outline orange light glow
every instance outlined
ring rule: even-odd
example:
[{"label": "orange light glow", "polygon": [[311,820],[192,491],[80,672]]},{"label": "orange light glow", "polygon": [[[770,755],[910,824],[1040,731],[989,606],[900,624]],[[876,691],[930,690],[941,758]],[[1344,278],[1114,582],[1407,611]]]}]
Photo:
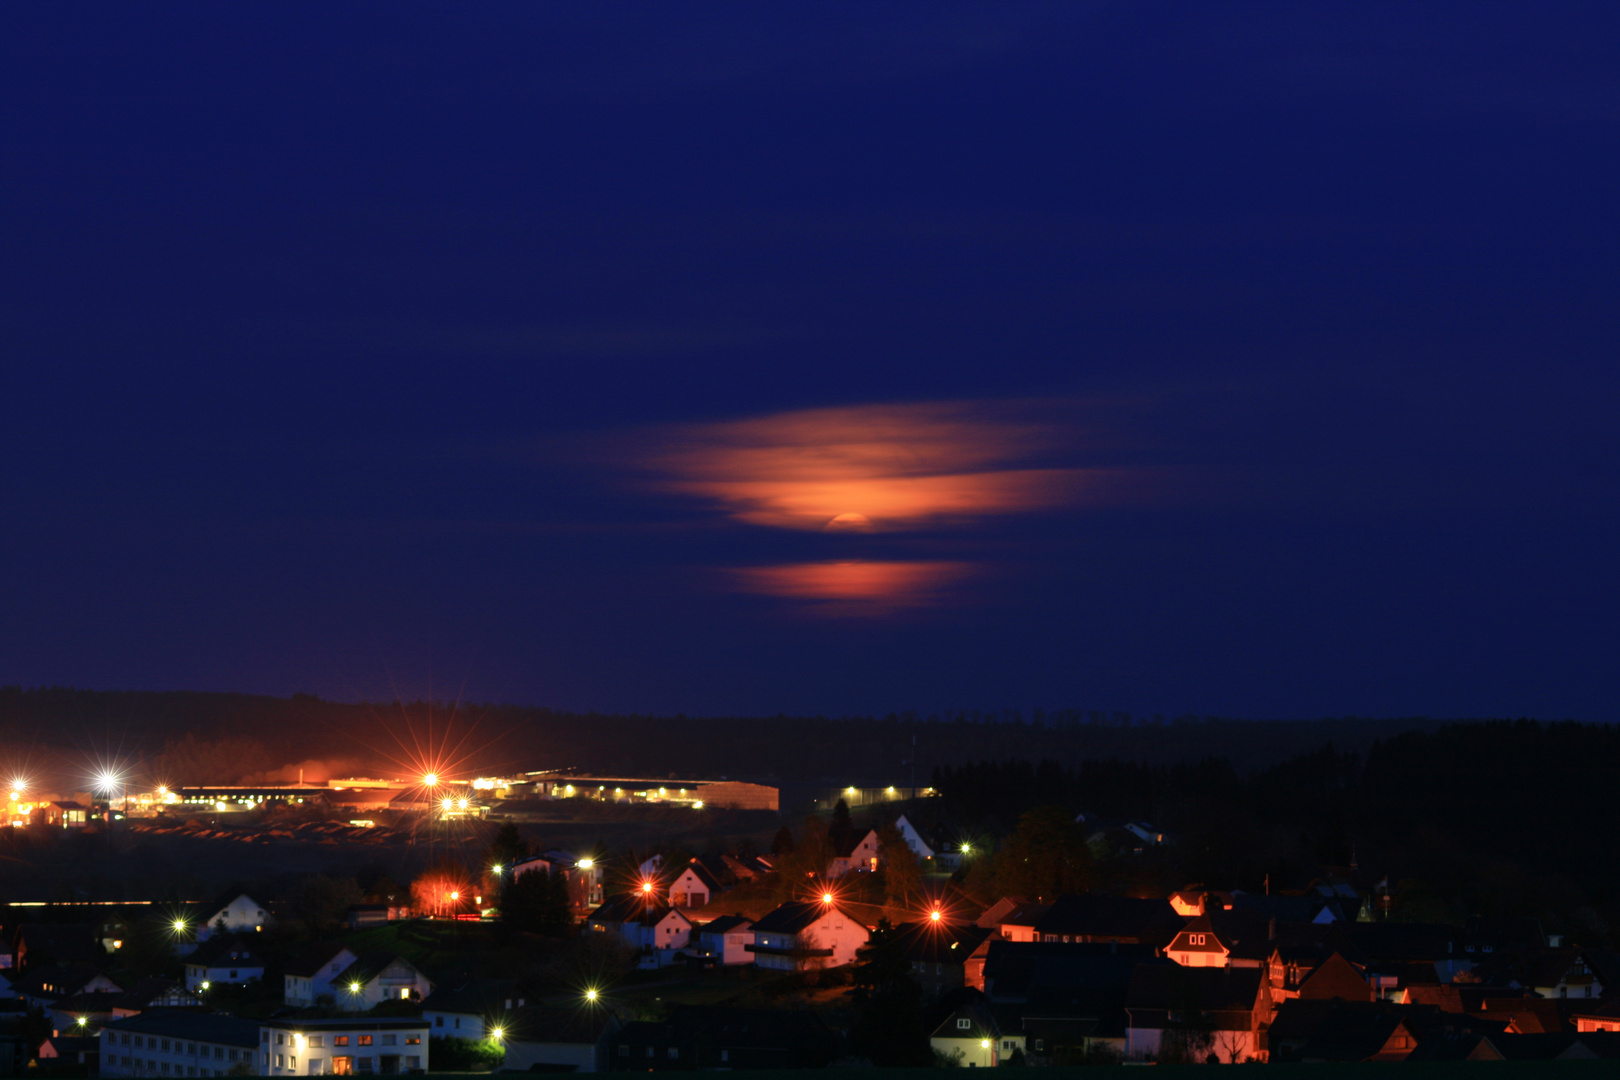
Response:
[{"label": "orange light glow", "polygon": [[929,917],[932,922],[938,922],[942,920],[942,913],[939,909],[930,910]]},{"label": "orange light glow", "polygon": [[641,889],[644,894],[649,894],[653,892],[654,886],[652,882],[643,882]]},{"label": "orange light glow", "polygon": [[942,561],[886,562],[843,561],[748,568],[732,571],[732,579],[742,591],[805,600],[839,602],[858,605],[921,606],[940,599],[946,587],[973,573],[971,564]]},{"label": "orange light glow", "polygon": [[831,904],[834,900],[834,896],[830,891],[822,894],[822,902],[826,904]]},{"label": "orange light glow", "polygon": [[671,477],[666,488],[712,500],[737,520],[774,527],[843,530],[890,530],[1064,505],[1086,496],[1109,471],[1049,466],[1045,460],[1065,440],[1060,426],[1032,418],[1033,407],[1021,403],[952,402],[817,409],[679,429],[669,443],[654,451],[650,465]]}]

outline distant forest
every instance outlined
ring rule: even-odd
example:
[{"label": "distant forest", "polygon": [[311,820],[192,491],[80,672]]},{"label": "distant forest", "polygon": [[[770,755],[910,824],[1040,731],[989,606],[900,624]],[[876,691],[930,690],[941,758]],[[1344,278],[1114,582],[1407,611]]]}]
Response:
[{"label": "distant forest", "polygon": [[301,694],[288,698],[231,693],[94,691],[0,686],[0,734],[14,759],[0,764],[26,772],[55,774],[63,785],[103,762],[117,760],[131,771],[175,784],[294,778],[301,767],[309,780],[351,775],[403,774],[435,747],[440,771],[463,775],[573,767],[598,774],[709,779],[724,777],[783,784],[907,784],[913,774],[924,785],[935,768],[987,760],[1048,760],[1073,767],[1086,760],[1115,758],[1155,765],[1220,757],[1241,770],[1265,767],[1328,744],[1359,753],[1400,732],[1435,729],[1440,722],[1423,718],[1256,721],[1211,717],[1144,717],[1116,711],[1078,710],[840,718],[772,716],[706,718],[575,713],[512,705],[424,703],[339,703]]}]

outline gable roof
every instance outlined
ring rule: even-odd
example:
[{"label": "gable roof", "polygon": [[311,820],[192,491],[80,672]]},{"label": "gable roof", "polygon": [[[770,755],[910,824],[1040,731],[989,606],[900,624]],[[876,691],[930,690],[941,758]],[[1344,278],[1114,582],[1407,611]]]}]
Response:
[{"label": "gable roof", "polygon": [[397,963],[404,965],[413,972],[421,974],[417,968],[399,954],[382,951],[368,951],[359,957],[341,972],[333,977],[333,985],[359,983],[364,985],[381,975],[384,970]]},{"label": "gable roof", "polygon": [[645,926],[655,926],[672,913],[690,924],[691,920],[679,911],[662,902],[650,903],[639,893],[614,895],[585,917],[587,922],[608,925],[619,925],[635,923]]},{"label": "gable roof", "polygon": [[727,915],[714,919],[698,928],[701,934],[722,934],[730,932],[739,932],[751,929],[753,925],[752,921],[741,915]]},{"label": "gable roof", "polygon": [[830,838],[835,858],[849,858],[857,848],[869,838],[877,838],[876,830],[870,829],[865,830],[855,829],[846,837],[841,842],[835,838]]},{"label": "gable roof", "polygon": [[199,945],[192,954],[184,958],[185,964],[212,967],[263,967],[263,960],[248,947],[245,939],[235,936],[211,938]]},{"label": "gable roof", "polygon": [[1172,961],[1155,959],[1152,946],[1108,943],[1079,944],[1074,943],[1019,942],[992,940],[988,945],[983,975],[986,992],[996,1000],[1032,998],[1044,990],[1082,990],[1098,987],[1125,988],[1130,984],[1137,966],[1144,962],[1170,966]]},{"label": "gable roof", "polygon": [[465,979],[453,986],[437,986],[422,1003],[423,1011],[437,1011],[481,1016],[506,1009],[506,1002],[511,1000],[515,1004],[523,995],[518,994],[516,979]]},{"label": "gable roof", "polygon": [[990,928],[925,920],[898,924],[895,928],[896,946],[909,962],[962,964],[994,933]]},{"label": "gable roof", "polygon": [[1163,898],[1138,898],[1090,893],[1060,896],[1035,923],[1035,931],[1043,936],[1051,934],[1098,938],[1110,938],[1156,944],[1165,944],[1180,930],[1183,920]]},{"label": "gable roof", "polygon": [[1264,975],[1263,969],[1256,967],[1184,967],[1173,964],[1138,964],[1133,972],[1126,999],[1126,1009],[1157,1011],[1196,1009],[1207,1013],[1228,1012],[1251,1012],[1259,998]]},{"label": "gable roof", "polygon": [[789,901],[779,906],[754,924],[753,929],[756,933],[796,934],[813,924],[824,916],[835,911],[848,917],[847,913],[840,911],[837,904],[803,901]]},{"label": "gable roof", "polygon": [[711,893],[720,891],[722,887],[721,883],[717,876],[701,863],[698,859],[695,858],[674,875],[673,881],[678,881],[680,877],[689,872],[706,886]]},{"label": "gable roof", "polygon": [[259,1022],[220,1014],[176,1009],[155,1009],[134,1016],[111,1021],[103,1026],[103,1030],[177,1037],[189,1040],[257,1049],[259,1045]]},{"label": "gable roof", "polygon": [[333,943],[313,943],[304,947],[293,960],[288,962],[284,968],[285,974],[296,977],[311,978],[318,976],[345,951],[355,955],[346,945]]}]

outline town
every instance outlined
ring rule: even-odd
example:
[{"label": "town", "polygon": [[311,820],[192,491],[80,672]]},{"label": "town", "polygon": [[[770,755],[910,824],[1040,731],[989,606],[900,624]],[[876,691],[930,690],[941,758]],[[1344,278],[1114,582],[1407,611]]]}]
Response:
[{"label": "town", "polygon": [[[1114,1064],[1576,1060],[1620,1057],[1620,960],[1597,925],[1585,941],[1569,918],[1479,912],[1449,922],[1388,868],[1332,843],[1250,881],[1184,878],[1202,843],[1189,820],[1115,814],[1133,798],[1146,808],[1155,782],[1197,792],[1188,773],[1132,774],[1111,794],[1102,765],[1073,774],[1007,765],[934,769],[931,785],[849,785],[817,792],[808,814],[782,813],[775,787],[731,780],[611,777],[566,770],[458,778],[440,774],[271,785],[146,785],[109,773],[80,793],[32,793],[17,779],[6,834],[40,850],[66,843],[92,861],[112,846],[176,840],[295,852],[384,850],[408,853],[417,871],[390,877],[386,862],[245,881],[211,897],[23,896],[10,874],[0,967],[0,1066],[46,1075],[159,1076],[376,1074],[427,1071],[660,1071],[872,1065],[981,1067]],[[572,838],[635,816],[671,824],[664,843],[548,843],[570,814]],[[1520,726],[1462,732],[1545,742],[1573,732]],[[1344,760],[1318,755],[1279,767],[1287,775],[1344,772]],[[1088,790],[1110,813],[1045,800],[1048,791]],[[1275,791],[1272,773],[1251,782]]]}]

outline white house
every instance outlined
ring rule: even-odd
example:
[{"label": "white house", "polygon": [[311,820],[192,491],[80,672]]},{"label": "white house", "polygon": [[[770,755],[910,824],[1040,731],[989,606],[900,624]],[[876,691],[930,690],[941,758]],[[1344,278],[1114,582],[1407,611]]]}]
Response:
[{"label": "white house", "polygon": [[673,907],[690,909],[704,907],[724,889],[716,876],[695,859],[675,878],[669,889],[670,902]]},{"label": "white house", "polygon": [[335,1002],[338,1007],[353,1012],[368,1010],[386,1000],[420,1001],[432,994],[432,983],[417,969],[401,956],[382,953],[363,955],[334,977]]},{"label": "white house", "polygon": [[865,926],[842,911],[835,903],[815,902],[788,902],[769,913],[752,927],[754,942],[746,948],[754,955],[756,966],[765,969],[794,971],[838,967],[854,962],[857,950],[867,942],[869,934]]},{"label": "white house", "polygon": [[741,915],[721,916],[695,930],[695,952],[700,956],[713,958],[722,966],[752,963],[754,958],[748,947],[754,942],[753,923]]},{"label": "white house", "polygon": [[264,906],[246,894],[241,893],[214,908],[211,914],[199,924],[196,935],[197,942],[207,941],[213,934],[222,932],[249,933],[261,931],[271,917]]},{"label": "white house", "polygon": [[912,850],[919,860],[934,858],[937,853],[921,833],[903,814],[895,821],[895,827],[908,847]]},{"label": "white house", "polygon": [[866,834],[851,842],[844,851],[836,849],[827,869],[827,876],[834,879],[842,877],[852,872],[873,872],[879,867],[881,859],[881,843],[876,830],[869,830]]},{"label": "white house", "polygon": [[510,1017],[526,1006],[525,998],[518,993],[516,982],[511,980],[469,979],[456,985],[435,987],[431,996],[423,1001],[422,1014],[434,1037],[452,1037],[477,1040],[488,1038],[495,1027],[510,1031]]},{"label": "white house", "polygon": [[286,965],[284,979],[284,1003],[293,1006],[312,1006],[324,998],[333,1002],[337,1001],[336,978],[359,958],[357,954],[345,946],[333,945],[312,945],[303,950],[300,955]]},{"label": "white house", "polygon": [[640,966],[644,968],[666,967],[691,941],[692,922],[677,909],[668,907],[651,898],[650,894],[616,895],[586,917],[587,932],[617,935],[629,948],[640,952]]},{"label": "white house", "polygon": [[264,961],[249,948],[244,940],[234,937],[216,937],[204,943],[186,959],[185,985],[188,990],[195,991],[217,985],[237,985],[262,979],[264,975]]},{"label": "white house", "polygon": [[254,1074],[262,1076],[348,1075],[400,1074],[424,1071],[427,1064],[427,1027],[420,1018],[357,1018],[330,1019],[279,1019],[259,1022],[259,1058]]},{"label": "white house", "polygon": [[250,1075],[258,1072],[256,1061],[260,1045],[260,1022],[213,1013],[161,1009],[107,1022],[100,1031],[99,1075],[104,1077],[225,1075],[233,1072]]},{"label": "white house", "polygon": [[1023,1035],[1019,1032],[1001,1032],[991,1012],[974,1005],[965,1005],[952,1013],[930,1035],[931,1049],[961,1067],[997,1067],[1004,1057],[1023,1048]]}]

